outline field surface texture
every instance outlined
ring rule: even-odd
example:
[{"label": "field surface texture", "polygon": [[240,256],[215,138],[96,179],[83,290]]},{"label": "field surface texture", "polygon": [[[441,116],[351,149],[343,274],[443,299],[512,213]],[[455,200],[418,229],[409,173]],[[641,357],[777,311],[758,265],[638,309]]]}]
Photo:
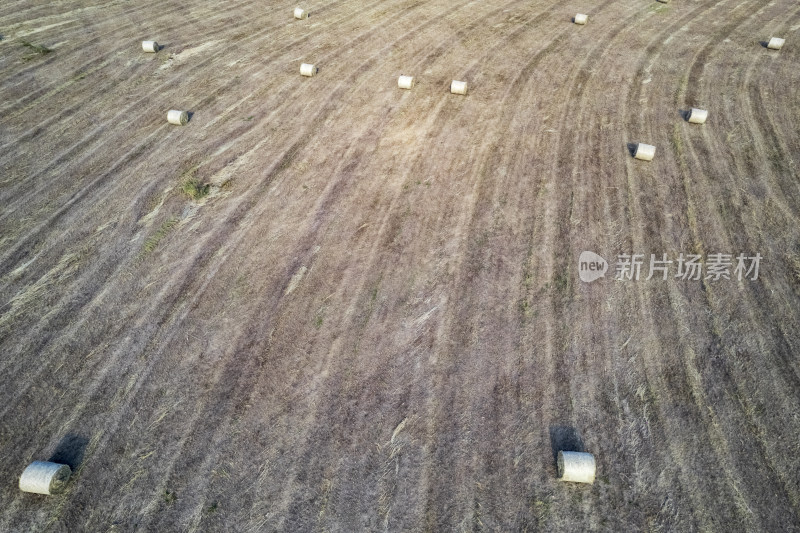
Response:
[{"label": "field surface texture", "polygon": [[[800,5],[795,0],[604,0],[313,0],[306,20],[293,19],[294,2],[4,0],[0,8],[0,532],[232,531],[236,532],[799,531],[800,514]],[[17,479],[29,462],[47,459],[69,464],[75,472],[62,495],[42,496],[20,492]],[[560,482],[556,477],[557,450],[590,451],[597,459],[594,485]],[[606,276],[588,284],[579,277],[579,255],[593,250],[608,261]],[[680,254],[701,256],[700,279],[678,277]],[[643,254],[639,280],[617,272],[622,254]],[[732,255],[728,278],[711,276],[714,253]],[[761,258],[759,274],[735,271],[738,255]],[[709,110],[706,124],[689,124],[683,114],[693,107]],[[631,157],[639,142],[657,146],[652,162]],[[166,123],[170,108],[191,113],[185,127]],[[651,255],[674,262],[649,280]],[[450,94],[450,80],[468,81],[467,96]],[[301,62],[320,67],[314,78],[299,75]],[[413,90],[398,89],[399,75],[415,76]],[[780,52],[765,48],[773,35],[787,40]],[[157,40],[162,50],[145,54],[141,40]],[[584,26],[571,23],[577,12],[590,16]]]}]

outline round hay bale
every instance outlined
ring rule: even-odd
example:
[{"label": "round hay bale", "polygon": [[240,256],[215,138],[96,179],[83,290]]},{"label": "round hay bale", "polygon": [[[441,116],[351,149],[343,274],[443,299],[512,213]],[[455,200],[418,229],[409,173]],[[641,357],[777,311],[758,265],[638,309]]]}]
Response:
[{"label": "round hay bale", "polygon": [[467,82],[461,81],[452,80],[450,92],[453,94],[467,95]]},{"label": "round hay bale", "polygon": [[411,76],[407,76],[401,75],[398,79],[398,87],[402,89],[412,89],[414,86],[414,78]]},{"label": "round hay bale", "polygon": [[25,492],[48,495],[60,493],[64,489],[71,475],[71,468],[67,465],[44,461],[33,461],[23,472],[19,481],[19,489]]},{"label": "round hay bale", "polygon": [[155,53],[159,51],[159,46],[157,42],[155,41],[142,41],[142,48],[144,52],[153,53]]},{"label": "round hay bale", "polygon": [[563,481],[593,484],[595,478],[596,466],[595,460],[592,454],[581,452],[559,451],[557,460],[558,474],[558,478]]},{"label": "round hay bale", "polygon": [[297,6],[294,10],[294,18],[302,20],[303,19],[307,19],[308,17],[308,12]]},{"label": "round hay bale", "polygon": [[585,14],[576,14],[573,20],[575,24],[584,25],[586,24],[588,20],[588,16]]},{"label": "round hay bale", "polygon": [[695,108],[692,108],[689,113],[688,118],[688,122],[692,123],[701,124],[705,123],[709,111]]},{"label": "round hay bale", "polygon": [[651,161],[654,157],[656,148],[655,146],[642,143],[638,143],[636,149],[634,156],[637,159],[648,161]]},{"label": "round hay bale", "polygon": [[769,49],[776,50],[780,50],[784,44],[785,43],[785,39],[776,37],[771,37],[767,45],[768,50]]},{"label": "round hay bale", "polygon": [[168,111],[167,119],[170,124],[179,125],[181,126],[187,124],[189,119],[187,111],[173,110]]},{"label": "round hay bale", "polygon": [[312,77],[318,72],[318,68],[311,64],[307,64],[303,63],[300,68],[300,72],[302,76]]}]

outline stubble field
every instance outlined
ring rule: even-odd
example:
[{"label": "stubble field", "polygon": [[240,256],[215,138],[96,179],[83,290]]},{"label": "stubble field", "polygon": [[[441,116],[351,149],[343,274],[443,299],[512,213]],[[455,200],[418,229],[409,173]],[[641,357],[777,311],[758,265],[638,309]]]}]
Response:
[{"label": "stubble field", "polygon": [[[800,132],[800,5],[789,0],[551,1],[323,0],[307,5],[311,18],[296,21],[287,2],[8,0],[0,4],[0,274],[0,531],[800,531]],[[759,279],[684,280],[676,277],[615,281],[617,254],[667,255],[674,260],[680,254],[761,254]],[[36,459],[66,461],[76,470],[65,494],[46,497],[19,492],[17,478]],[[555,451],[561,448],[594,452],[599,470],[594,486],[557,481]],[[605,278],[587,284],[578,279],[578,256],[594,250],[612,263]],[[627,145],[642,142],[658,147],[653,162],[633,160]],[[693,106],[710,110],[706,125],[689,124],[681,114]],[[169,108],[193,112],[186,127],[166,124]],[[467,97],[448,93],[452,79],[469,81]],[[788,39],[779,53],[762,46],[771,35]],[[400,74],[416,76],[411,92],[396,88]],[[320,66],[316,77],[299,76],[302,61]],[[156,55],[141,52],[145,38],[165,46]],[[590,16],[585,27],[570,23],[579,11]]]}]

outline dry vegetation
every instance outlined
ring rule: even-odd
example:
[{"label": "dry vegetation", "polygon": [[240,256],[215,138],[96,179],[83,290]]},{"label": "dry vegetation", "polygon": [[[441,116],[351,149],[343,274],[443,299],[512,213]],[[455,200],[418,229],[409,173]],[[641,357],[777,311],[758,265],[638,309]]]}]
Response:
[{"label": "dry vegetation", "polygon": [[[0,531],[792,531],[800,521],[800,102],[800,6],[791,0],[709,0],[566,2],[507,0],[322,0],[309,6],[310,19],[292,20],[293,2],[161,1],[6,0],[0,4],[0,458]],[[758,281],[580,282],[576,258],[585,249],[613,258],[618,253],[760,253],[765,257]],[[44,497],[18,492],[16,478],[30,460],[50,458],[70,463],[77,471],[63,496]],[[597,454],[599,479],[590,487],[555,481],[555,449],[582,448]],[[658,146],[654,162],[633,161],[625,147],[639,141]],[[711,111],[705,126],[687,124],[680,113],[693,106]],[[165,123],[169,108],[195,113],[184,128]],[[451,79],[469,81],[468,97],[449,95]],[[165,47],[156,54],[141,53],[140,41],[153,38]],[[416,75],[412,92],[395,88],[399,74]],[[774,35],[788,39],[780,53],[759,43]],[[314,79],[297,74],[304,60],[321,66]],[[577,12],[589,13],[586,27],[569,23]]]}]

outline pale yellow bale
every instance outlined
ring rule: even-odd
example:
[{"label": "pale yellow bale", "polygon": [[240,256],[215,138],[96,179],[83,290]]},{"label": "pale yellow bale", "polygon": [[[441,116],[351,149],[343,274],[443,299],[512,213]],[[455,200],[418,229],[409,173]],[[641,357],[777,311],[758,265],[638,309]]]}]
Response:
[{"label": "pale yellow bale", "polygon": [[634,156],[637,159],[646,161],[650,161],[654,158],[656,147],[652,145],[642,143],[638,143],[636,149]]},{"label": "pale yellow bale", "polygon": [[769,41],[767,45],[768,50],[769,49],[776,50],[780,50],[784,44],[785,43],[785,39],[776,37],[772,37]]},{"label": "pale yellow bale", "polygon": [[592,454],[581,452],[559,451],[557,460],[558,474],[559,479],[563,481],[592,484],[595,478],[596,468],[595,460]]},{"label": "pale yellow bale", "polygon": [[300,68],[300,72],[302,76],[312,77],[318,72],[318,68],[312,64],[307,64],[303,63]]},{"label": "pale yellow bale", "polygon": [[454,80],[451,83],[451,93],[454,94],[467,95],[467,82]]},{"label": "pale yellow bale", "polygon": [[19,481],[19,489],[25,492],[48,495],[55,494],[63,491],[71,475],[71,468],[67,465],[44,461],[33,461],[23,472]]}]

